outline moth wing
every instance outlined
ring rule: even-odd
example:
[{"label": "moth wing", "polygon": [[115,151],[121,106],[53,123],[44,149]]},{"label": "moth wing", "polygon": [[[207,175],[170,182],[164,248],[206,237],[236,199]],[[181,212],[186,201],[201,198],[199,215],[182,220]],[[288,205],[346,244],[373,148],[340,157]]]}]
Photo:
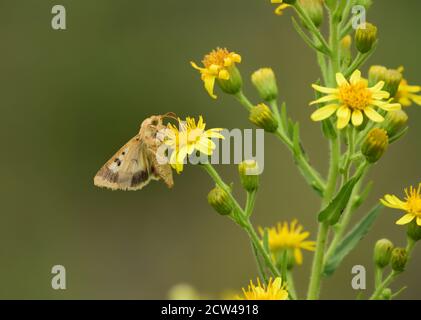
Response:
[{"label": "moth wing", "polygon": [[153,174],[156,179],[162,179],[167,186],[168,188],[172,188],[174,184],[172,170],[170,165],[166,163],[161,164],[158,158],[156,151],[149,149],[149,152],[150,158],[152,162],[152,168]]},{"label": "moth wing", "polygon": [[151,179],[155,178],[152,174],[152,163],[149,158],[147,152],[147,147],[142,141],[139,135],[137,135],[121,148],[97,173],[94,178],[94,183],[96,186],[108,188],[114,190],[140,190],[149,183]]}]

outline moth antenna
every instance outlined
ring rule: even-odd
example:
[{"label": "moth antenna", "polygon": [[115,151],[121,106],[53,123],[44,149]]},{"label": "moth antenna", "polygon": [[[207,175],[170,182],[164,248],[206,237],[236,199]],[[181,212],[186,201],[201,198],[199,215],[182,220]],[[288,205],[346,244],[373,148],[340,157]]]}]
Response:
[{"label": "moth antenna", "polygon": [[162,115],[162,118],[168,118],[178,121],[178,118],[176,114],[172,112],[167,112],[166,114]]}]

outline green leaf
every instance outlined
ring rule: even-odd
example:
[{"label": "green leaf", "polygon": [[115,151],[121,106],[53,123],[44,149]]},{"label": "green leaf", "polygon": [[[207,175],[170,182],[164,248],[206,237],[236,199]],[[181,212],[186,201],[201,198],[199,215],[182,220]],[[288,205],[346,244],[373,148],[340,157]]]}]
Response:
[{"label": "green leaf", "polygon": [[319,222],[327,221],[331,225],[335,225],[339,220],[350,199],[353,190],[356,184],[359,180],[361,176],[356,176],[349,180],[341,189],[335,197],[329,204],[325,209],[320,212],[318,218]]},{"label": "green leaf", "polygon": [[326,277],[332,275],[343,260],[357,245],[362,238],[367,234],[373,225],[376,219],[380,213],[382,207],[379,203],[348,233],[340,244],[335,250],[329,259],[326,261],[323,273]]}]

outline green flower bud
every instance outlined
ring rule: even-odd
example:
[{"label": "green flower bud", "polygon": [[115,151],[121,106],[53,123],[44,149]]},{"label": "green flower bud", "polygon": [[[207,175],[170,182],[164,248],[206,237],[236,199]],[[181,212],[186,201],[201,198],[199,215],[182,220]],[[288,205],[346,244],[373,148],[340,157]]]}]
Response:
[{"label": "green flower bud", "polygon": [[241,183],[245,190],[249,192],[252,192],[258,189],[259,185],[259,175],[260,173],[258,165],[256,161],[254,160],[246,160],[242,162],[241,162],[238,167]]},{"label": "green flower bud", "polygon": [[323,1],[321,0],[299,0],[299,2],[304,10],[313,22],[316,27],[319,28],[323,22],[324,16],[323,5]]},{"label": "green flower bud", "polygon": [[414,241],[417,242],[417,241],[421,240],[421,227],[417,225],[416,221],[414,219],[408,226],[407,233],[408,237]]},{"label": "green flower bud", "polygon": [[383,290],[382,295],[382,299],[385,300],[392,300],[393,294],[391,289],[389,288],[387,288]]},{"label": "green flower bud", "polygon": [[242,88],[243,83],[241,74],[237,67],[234,64],[229,67],[226,68],[229,74],[229,79],[227,80],[222,79],[218,78],[217,77],[216,82],[223,92],[234,95],[240,92]]},{"label": "green flower bud", "polygon": [[268,132],[272,133],[276,131],[278,127],[278,123],[269,107],[264,104],[260,104],[252,108],[249,115],[249,119],[252,123]]},{"label": "green flower bud", "polygon": [[383,129],[379,128],[375,128],[370,131],[364,141],[361,147],[361,152],[366,158],[369,163],[376,163],[383,155],[386,151],[388,147],[389,143],[387,132]]},{"label": "green flower bud", "polygon": [[231,200],[229,196],[224,190],[217,186],[209,192],[208,197],[208,202],[215,210],[217,212],[222,215],[228,215],[232,212],[233,206]]},{"label": "green flower bud", "polygon": [[369,85],[370,87],[375,86],[378,82],[383,81],[385,81],[385,77],[387,70],[387,68],[383,66],[375,65],[369,68]]},{"label": "green flower bud", "polygon": [[403,272],[405,269],[407,263],[408,257],[406,249],[402,248],[395,248],[392,252],[391,261],[391,265],[393,270],[397,272]]},{"label": "green flower bud", "polygon": [[385,74],[384,77],[385,85],[382,90],[389,92],[390,94],[390,98],[391,98],[395,97],[397,92],[398,92],[399,86],[403,78],[402,73],[397,70],[392,69],[388,69]]},{"label": "green flower bud", "polygon": [[390,263],[392,252],[394,248],[393,244],[390,240],[386,239],[381,239],[376,242],[374,250],[374,261],[376,265],[380,268],[384,268]]},{"label": "green flower bud", "polygon": [[397,134],[407,127],[408,117],[407,113],[405,111],[401,110],[396,110],[398,111],[392,111],[387,113],[385,120],[382,124],[382,128],[386,130],[390,138],[394,137]]},{"label": "green flower bud", "polygon": [[278,96],[278,91],[276,79],[275,75],[272,69],[268,68],[262,68],[253,73],[251,78],[254,85],[259,93],[260,97],[264,100],[269,102],[275,100]]},{"label": "green flower bud", "polygon": [[341,41],[341,47],[340,45],[341,51],[341,58],[342,64],[348,66],[351,64],[352,56],[351,52],[352,38],[350,35],[346,35]]},{"label": "green flower bud", "polygon": [[356,48],[357,46],[358,51],[364,54],[365,53],[369,52],[372,48],[377,39],[377,27],[370,23],[366,23],[364,27],[364,25],[357,29],[355,36]]}]

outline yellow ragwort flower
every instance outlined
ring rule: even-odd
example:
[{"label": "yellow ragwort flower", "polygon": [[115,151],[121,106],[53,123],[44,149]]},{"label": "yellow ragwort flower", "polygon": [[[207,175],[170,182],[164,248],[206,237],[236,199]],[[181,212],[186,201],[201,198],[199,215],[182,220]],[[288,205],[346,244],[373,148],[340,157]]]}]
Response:
[{"label": "yellow ragwort flower", "polygon": [[224,129],[220,128],[216,128],[205,130],[206,126],[201,115],[197,123],[194,118],[187,117],[185,121],[178,119],[179,123],[179,128],[172,124],[168,124],[168,126],[165,135],[164,143],[173,151],[171,155],[170,162],[171,166],[179,173],[183,171],[183,165],[186,157],[196,151],[200,152],[207,155],[211,155],[216,147],[211,138],[224,139],[224,136],[220,132]]},{"label": "yellow ragwort flower", "polygon": [[409,223],[416,219],[417,225],[421,227],[421,182],[417,188],[412,186],[408,189],[405,189],[405,201],[400,200],[399,198],[394,195],[385,195],[384,199],[381,199],[381,203],[385,206],[396,209],[402,210],[407,213],[395,223],[399,225],[404,225]]},{"label": "yellow ragwort flower", "polygon": [[279,4],[275,10],[275,14],[278,15],[283,15],[283,11],[289,7],[290,7],[290,5],[283,2],[283,0],[271,0],[271,3],[274,4]]},{"label": "yellow ragwort flower", "polygon": [[209,94],[212,98],[216,99],[217,97],[214,93],[214,88],[216,79],[226,80],[230,80],[230,74],[228,68],[235,66],[235,63],[240,63],[242,59],[240,55],[234,52],[230,52],[225,48],[218,48],[205,56],[202,62],[205,68],[199,67],[195,62],[191,62],[192,67],[199,71],[201,75],[201,79],[203,80],[205,88]]},{"label": "yellow ragwort flower", "polygon": [[[304,241],[310,236],[310,232],[302,232],[303,228],[302,225],[299,225],[297,220],[293,220],[289,226],[287,222],[282,223],[278,223],[276,227],[269,228],[268,231],[269,248],[275,254],[284,250],[293,250],[294,257],[295,261],[298,265],[301,265],[303,261],[303,257],[301,249],[311,251],[315,251],[316,242],[312,241]],[[263,234],[263,230],[259,231]]]},{"label": "yellow ragwort flower", "polygon": [[[401,83],[400,83],[398,91],[395,98],[402,106],[407,107],[411,106],[414,103],[420,106],[421,106],[421,95],[416,95],[421,92],[421,86],[411,85],[409,85],[407,80],[406,79],[402,79]],[[401,67],[397,69],[402,73],[403,73],[404,69],[405,68]]]},{"label": "yellow ragwort flower", "polygon": [[288,300],[288,291],[286,290],[286,286],[282,284],[281,278],[277,277],[274,281],[271,277],[267,286],[261,284],[260,279],[257,279],[257,285],[254,285],[251,280],[247,290],[243,288],[243,296],[238,296],[237,299],[242,300]]},{"label": "yellow ragwort flower", "polygon": [[375,122],[380,122],[384,121],[384,117],[378,113],[374,108],[377,107],[386,111],[394,111],[402,109],[400,103],[390,103],[390,101],[383,101],[391,96],[388,92],[382,90],[385,84],[384,81],[379,81],[374,87],[369,88],[366,80],[361,77],[361,72],[357,70],[351,75],[349,83],[341,72],[336,74],[337,88],[332,88],[324,87],[314,84],[311,86],[317,91],[328,95],[310,103],[310,105],[332,102],[332,103],[322,107],[314,112],[310,118],[314,121],[321,121],[326,119],[336,113],[338,119],[337,123],[337,127],[341,129],[345,128],[351,121],[354,126],[358,127],[364,122],[364,114],[371,120]]}]

